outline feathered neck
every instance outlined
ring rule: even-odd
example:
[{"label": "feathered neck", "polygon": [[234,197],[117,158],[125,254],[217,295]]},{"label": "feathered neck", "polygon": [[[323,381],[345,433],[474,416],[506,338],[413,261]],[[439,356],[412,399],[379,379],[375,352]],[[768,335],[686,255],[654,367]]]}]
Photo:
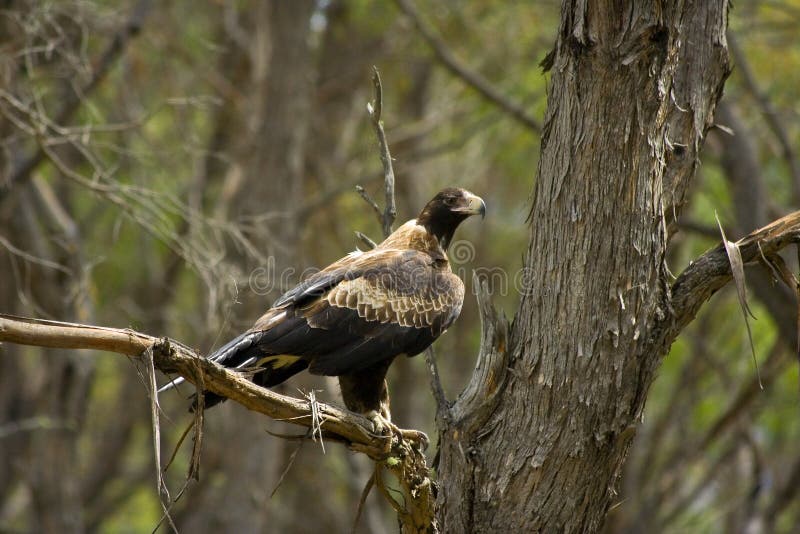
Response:
[{"label": "feathered neck", "polygon": [[417,219],[412,219],[405,223],[396,230],[379,245],[379,248],[385,248],[412,249],[427,252],[435,252],[444,253],[447,248],[445,244],[425,226],[420,224]]}]

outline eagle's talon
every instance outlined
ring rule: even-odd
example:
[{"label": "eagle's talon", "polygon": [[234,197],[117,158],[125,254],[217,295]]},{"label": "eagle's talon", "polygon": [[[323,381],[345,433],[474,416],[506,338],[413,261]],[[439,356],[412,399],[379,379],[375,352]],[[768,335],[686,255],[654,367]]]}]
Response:
[{"label": "eagle's talon", "polygon": [[401,429],[397,429],[397,431],[401,437],[401,438],[412,441],[418,444],[421,450],[426,451],[430,443],[428,436],[424,432],[416,430]]},{"label": "eagle's talon", "polygon": [[[418,444],[421,450],[426,450],[430,443],[428,436],[422,431],[410,429],[401,429],[396,425],[382,412],[372,410],[364,415],[369,419],[373,426],[373,431],[376,435],[383,436],[396,436],[398,439],[411,441]],[[392,441],[389,440],[389,447]]]},{"label": "eagle's talon", "polygon": [[384,453],[388,453],[392,447],[392,438],[396,433],[397,427],[387,418],[378,411],[373,410],[365,414],[372,424],[373,429],[373,433],[377,436],[384,438],[383,451]]}]

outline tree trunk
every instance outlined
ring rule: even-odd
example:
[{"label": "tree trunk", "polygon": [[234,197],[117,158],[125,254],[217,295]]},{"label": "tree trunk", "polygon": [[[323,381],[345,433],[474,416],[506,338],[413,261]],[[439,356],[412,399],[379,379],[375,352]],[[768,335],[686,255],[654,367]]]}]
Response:
[{"label": "tree trunk", "polygon": [[696,167],[699,150],[729,69],[726,40],[728,2],[564,1],[556,46],[547,61],[552,73],[540,161],[531,214],[531,237],[522,277],[517,277],[524,295],[509,337],[490,310],[484,311],[484,342],[475,379],[453,407],[451,422],[445,427],[441,443],[439,517],[444,532],[590,532],[598,530],[615,495],[614,487],[656,370],[678,329],[670,328],[672,308],[665,258],[668,220],[673,218]]}]

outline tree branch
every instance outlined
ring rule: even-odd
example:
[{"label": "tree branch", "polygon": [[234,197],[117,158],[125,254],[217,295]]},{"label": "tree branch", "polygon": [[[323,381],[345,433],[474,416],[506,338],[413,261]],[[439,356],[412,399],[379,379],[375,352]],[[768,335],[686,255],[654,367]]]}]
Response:
[{"label": "tree branch", "polygon": [[178,373],[194,384],[202,382],[202,389],[221,395],[251,410],[279,420],[308,428],[318,425],[324,437],[346,443],[351,449],[361,452],[385,466],[397,479],[405,499],[403,512],[399,514],[405,532],[436,532],[434,509],[434,483],[430,478],[424,455],[417,444],[396,434],[388,436],[374,434],[371,422],[363,416],[327,404],[298,399],[280,394],[258,386],[241,374],[223,367],[199,355],[187,346],[166,338],[158,338],[128,329],[120,329],[64,322],[42,320],[0,314],[0,341],[51,348],[104,350],[139,359],[146,353],[151,354],[154,367],[165,373]]},{"label": "tree branch", "polygon": [[[126,48],[129,41],[139,33],[145,18],[150,8],[151,0],[139,0],[126,23],[117,33],[97,61],[91,78],[79,91],[71,93],[64,99],[60,111],[56,114],[55,124],[62,125],[68,121],[80,107],[84,99],[100,85],[118,58]],[[2,200],[14,186],[30,178],[31,174],[44,159],[46,154],[41,144],[33,154],[19,163],[11,172],[6,182],[0,185],[0,200]]]},{"label": "tree branch", "polygon": [[[310,428],[312,424],[310,402],[278,394],[256,385],[241,374],[218,365],[202,357],[184,345],[167,338],[157,338],[128,329],[119,329],[72,323],[49,321],[0,314],[0,341],[51,348],[104,350],[138,358],[147,350],[152,348],[155,367],[165,373],[178,373],[194,384],[199,369],[205,389],[228,398],[253,411],[261,413],[275,419]],[[384,437],[373,435],[371,421],[361,416],[326,404],[318,403],[322,421],[322,429],[343,441],[378,450],[384,447]]]},{"label": "tree branch", "polygon": [[[730,281],[732,277],[730,262],[724,246],[721,243],[691,263],[681,274],[672,286],[672,316],[664,319],[665,328],[653,330],[658,342],[670,343],[696,315],[702,305],[717,291]],[[796,211],[749,234],[735,243],[740,251],[744,264],[760,260],[763,256],[767,257],[779,251],[791,243],[800,243],[800,211]]]},{"label": "tree branch", "polygon": [[525,127],[537,133],[541,133],[541,124],[529,114],[520,103],[513,100],[503,93],[490,82],[478,73],[471,70],[458,59],[449,49],[444,41],[438,36],[433,28],[424,21],[411,0],[394,0],[397,6],[412,22],[422,37],[432,50],[441,63],[453,74],[463,80],[485,98],[510,115]]},{"label": "tree branch", "polygon": [[[392,232],[392,228],[396,217],[395,188],[395,177],[392,163],[392,159],[382,122],[382,86],[380,76],[377,68],[373,67],[373,84],[375,92],[375,98],[374,103],[368,104],[367,108],[379,143],[381,160],[384,172],[385,196],[385,208],[382,214],[376,203],[372,202],[373,208],[377,211],[382,227],[384,238],[389,236]],[[361,188],[360,193],[369,204],[370,199]]]}]

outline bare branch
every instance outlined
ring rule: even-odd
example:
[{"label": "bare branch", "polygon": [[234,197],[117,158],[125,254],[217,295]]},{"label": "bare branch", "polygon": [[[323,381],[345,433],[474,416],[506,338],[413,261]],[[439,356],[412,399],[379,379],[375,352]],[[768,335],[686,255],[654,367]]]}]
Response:
[{"label": "bare branch", "polygon": [[167,338],[160,339],[128,329],[119,329],[72,323],[40,320],[0,314],[0,342],[5,342],[54,348],[91,349],[109,351],[141,359],[143,354],[152,355],[153,367],[168,373],[177,372],[202,389],[221,395],[240,404],[246,408],[279,420],[308,428],[318,425],[325,436],[347,443],[352,449],[364,453],[377,462],[381,462],[396,477],[405,500],[405,507],[399,515],[405,532],[437,532],[434,510],[433,484],[422,452],[417,444],[402,437],[403,430],[389,436],[374,434],[371,421],[360,415],[327,404],[289,397],[258,386],[241,374],[218,365],[200,356],[188,347]]},{"label": "bare branch", "polygon": [[[177,372],[193,383],[198,381],[194,374],[197,367],[203,377],[205,389],[233,400],[249,409],[269,416],[275,419],[310,428],[313,422],[308,402],[275,393],[267,389],[259,387],[239,373],[224,368],[200,356],[187,347],[171,340],[157,338],[131,330],[33,319],[0,314],[0,341],[54,348],[81,349],[94,349],[114,352],[132,357],[140,357],[145,351],[153,349],[154,366],[163,372]],[[324,420],[322,428],[340,436],[347,441],[375,447],[383,447],[383,438],[372,434],[371,422],[365,418],[329,405],[319,403],[318,408]]]},{"label": "bare branch", "polygon": [[[395,181],[391,155],[381,119],[383,104],[382,85],[378,69],[373,66],[373,83],[375,91],[375,103],[368,105],[368,110],[380,147],[380,153],[384,171],[385,195],[385,208],[382,215],[378,206],[367,194],[362,187],[357,186],[357,190],[364,200],[368,202],[378,214],[379,219],[382,224],[384,238],[391,234],[393,224],[396,218]],[[450,420],[449,404],[444,393],[435,360],[432,347],[430,347],[424,352],[429,371],[431,388],[433,392],[437,408],[436,413],[437,422],[442,429],[449,424]],[[376,245],[365,235],[357,231],[357,237],[373,249]]]},{"label": "bare branch", "polygon": [[377,247],[377,243],[376,243],[371,239],[360,231],[356,231],[356,236],[366,247],[368,251]]},{"label": "bare branch", "polygon": [[[724,246],[721,242],[717,247],[707,252],[691,263],[678,278],[672,286],[672,316],[665,318],[663,328],[654,330],[653,342],[669,344],[695,316],[702,305],[717,291],[729,282],[732,277],[731,266]],[[800,242],[800,211],[796,211],[744,237],[736,242],[744,264],[760,260],[762,254],[770,256],[791,243]]]},{"label": "bare branch", "polygon": [[[382,122],[382,87],[379,73],[376,67],[373,67],[373,83],[375,91],[375,99],[373,104],[368,104],[367,108],[380,146],[380,156],[384,171],[385,197],[385,207],[382,215],[376,203],[372,202],[378,213],[384,236],[387,237],[392,233],[392,229],[396,216],[395,189],[395,177],[392,163],[392,159]],[[362,197],[366,198],[362,187]]]},{"label": "bare branch", "polygon": [[436,33],[433,28],[424,21],[411,0],[395,0],[395,3],[404,14],[409,17],[422,37],[431,48],[438,59],[451,73],[463,80],[485,98],[496,105],[524,126],[536,133],[541,133],[541,124],[529,114],[520,103],[513,100],[503,93],[480,74],[471,70],[458,59],[449,49],[446,44]]},{"label": "bare branch", "polygon": [[383,213],[377,203],[366,191],[360,184],[355,186],[356,191],[367,204],[371,207],[378,217],[379,221],[383,222],[382,221],[382,217]]},{"label": "bare branch", "polygon": [[[65,98],[55,121],[56,124],[62,125],[68,121],[80,107],[84,99],[100,85],[116,61],[125,50],[130,40],[140,32],[143,23],[151,4],[151,0],[140,0],[134,8],[129,18],[125,24],[114,37],[95,64],[92,78],[79,91],[71,93]],[[28,179],[39,164],[44,160],[45,152],[41,145],[34,153],[15,167],[10,174],[8,180],[0,186],[0,201],[17,184]]]},{"label": "bare branch", "polygon": [[[399,482],[403,503],[399,503],[387,494],[380,475],[383,464],[376,461],[374,472],[374,484],[385,493],[390,503],[397,512],[402,533],[439,533],[435,512],[435,484],[430,478],[425,456],[421,451],[410,446],[411,440],[400,439],[385,462],[385,466],[392,472]],[[384,172],[385,198],[385,206],[382,214],[376,203],[359,187],[359,192],[364,199],[373,206],[381,223],[384,239],[393,232],[393,225],[396,218],[395,179],[391,155],[382,122],[383,97],[380,76],[377,68],[373,67],[373,84],[375,91],[375,100],[367,108],[380,147],[380,156]],[[399,431],[408,435],[416,435],[419,439],[416,443],[427,443],[427,439],[423,433],[414,431]],[[356,233],[362,241],[372,248],[376,246],[366,235]],[[366,499],[367,489],[361,499]]]}]

